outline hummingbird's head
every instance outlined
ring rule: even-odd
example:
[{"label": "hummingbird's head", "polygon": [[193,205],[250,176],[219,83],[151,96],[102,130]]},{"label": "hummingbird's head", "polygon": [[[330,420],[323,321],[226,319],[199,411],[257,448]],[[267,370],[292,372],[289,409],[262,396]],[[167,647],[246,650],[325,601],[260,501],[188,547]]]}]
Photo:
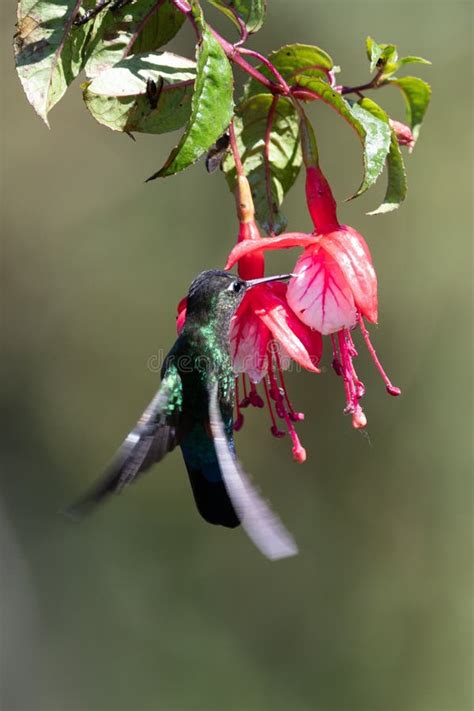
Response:
[{"label": "hummingbird's head", "polygon": [[255,286],[266,282],[289,279],[292,275],[281,275],[246,281],[228,272],[219,270],[209,270],[201,273],[192,282],[187,295],[187,312],[186,319],[205,323],[214,318],[230,325],[230,321],[247,291]]}]

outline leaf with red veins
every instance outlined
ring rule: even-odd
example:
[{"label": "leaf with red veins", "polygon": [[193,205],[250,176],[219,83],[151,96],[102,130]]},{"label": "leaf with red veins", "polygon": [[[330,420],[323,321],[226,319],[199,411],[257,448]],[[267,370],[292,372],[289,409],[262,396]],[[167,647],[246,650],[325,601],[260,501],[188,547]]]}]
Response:
[{"label": "leaf with red veins", "polygon": [[237,243],[229,254],[225,267],[226,271],[230,269],[243,257],[259,250],[291,248],[292,247],[305,247],[317,243],[321,237],[311,234],[301,233],[288,233],[275,237],[265,238]]},{"label": "leaf with red veins", "polygon": [[271,332],[275,340],[280,343],[288,356],[303,367],[313,372],[320,372],[317,366],[322,354],[322,340],[321,335],[305,326],[290,308],[285,297],[278,294],[270,287],[261,290],[254,298],[254,304],[259,307],[254,312]]},{"label": "leaf with red veins", "polygon": [[230,348],[233,361],[233,369],[236,374],[246,373],[253,382],[258,382],[266,375],[268,366],[267,349],[270,333],[268,329],[255,314],[253,306],[253,294],[248,293],[245,297],[231,323],[230,340]]},{"label": "leaf with red veins", "polygon": [[288,288],[288,303],[293,310],[304,323],[325,335],[335,332],[343,328],[352,328],[357,322],[357,313],[351,288],[336,260],[322,247],[317,245],[306,249],[297,262],[294,271],[295,277],[291,279]]},{"label": "leaf with red veins", "polygon": [[348,226],[341,226],[340,230],[324,235],[321,241],[321,246],[332,256],[339,266],[352,291],[355,303],[362,315],[375,324],[378,318],[377,279],[369,249],[363,237],[355,230]]}]

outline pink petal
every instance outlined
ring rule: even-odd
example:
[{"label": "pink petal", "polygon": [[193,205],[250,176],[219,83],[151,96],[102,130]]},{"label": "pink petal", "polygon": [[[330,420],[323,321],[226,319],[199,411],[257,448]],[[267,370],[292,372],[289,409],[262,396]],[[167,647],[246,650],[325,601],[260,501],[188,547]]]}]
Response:
[{"label": "pink petal", "polygon": [[254,313],[251,303],[250,294],[248,294],[239,308],[231,323],[230,343],[234,373],[246,373],[253,382],[258,382],[266,375],[268,363],[267,350],[270,333],[268,329]]},{"label": "pink petal", "polygon": [[324,249],[317,245],[306,249],[298,260],[294,269],[295,278],[291,279],[288,288],[287,299],[290,306],[302,322],[324,335],[335,332],[343,328],[350,328],[355,325],[357,317],[356,309],[352,293],[343,273],[334,258]]},{"label": "pink petal", "polygon": [[277,237],[267,238],[262,238],[258,240],[249,240],[240,242],[234,246],[228,257],[225,267],[226,270],[230,269],[243,257],[257,251],[271,249],[278,249],[294,247],[305,247],[318,241],[319,237],[311,234],[301,233],[286,233]]},{"label": "pink petal", "polygon": [[184,297],[179,303],[177,308],[176,327],[178,335],[180,334],[184,326],[186,318],[187,301],[187,297]]},{"label": "pink petal", "polygon": [[285,352],[295,361],[305,368],[313,372],[319,372],[317,365],[320,360],[322,352],[322,339],[320,334],[307,328],[297,317],[290,308],[286,300],[279,295],[269,286],[260,290],[254,301],[259,307],[255,312],[271,332],[273,336],[282,346]]},{"label": "pink petal", "polygon": [[363,237],[355,230],[347,226],[343,226],[338,230],[327,234],[321,239],[321,244],[324,248],[337,262],[351,288],[356,306],[365,317],[372,322],[377,322],[377,280],[369,249]]}]

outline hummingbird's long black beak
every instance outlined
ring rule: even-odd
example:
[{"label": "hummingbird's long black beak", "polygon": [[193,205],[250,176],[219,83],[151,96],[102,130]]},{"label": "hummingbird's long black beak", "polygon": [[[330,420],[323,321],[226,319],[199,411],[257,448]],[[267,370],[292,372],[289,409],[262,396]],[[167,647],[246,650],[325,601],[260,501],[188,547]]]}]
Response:
[{"label": "hummingbird's long black beak", "polygon": [[251,288],[258,285],[275,281],[284,281],[290,279],[294,274],[285,274],[283,275],[279,275],[259,278],[251,280],[246,280],[246,289]]}]

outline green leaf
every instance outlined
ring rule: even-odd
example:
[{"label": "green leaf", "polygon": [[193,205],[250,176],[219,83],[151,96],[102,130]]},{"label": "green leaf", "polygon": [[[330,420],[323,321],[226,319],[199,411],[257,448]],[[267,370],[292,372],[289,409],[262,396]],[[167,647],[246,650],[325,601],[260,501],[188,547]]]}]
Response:
[{"label": "green leaf", "polygon": [[381,79],[386,78],[395,72],[398,68],[398,55],[396,45],[375,42],[371,37],[367,37],[366,44],[367,55],[370,62],[370,72],[373,73],[376,68]]},{"label": "green leaf", "polygon": [[[242,102],[237,109],[234,124],[238,148],[252,191],[257,219],[264,230],[271,234],[279,234],[285,229],[287,222],[280,210],[284,197],[297,178],[302,162],[301,149],[299,139],[299,118],[291,101],[282,97],[275,99],[268,154],[269,162],[267,171],[265,156],[265,137],[274,100],[272,95],[266,93],[254,96]],[[235,165],[231,152],[224,158],[223,169],[230,188],[234,190],[236,179]]]},{"label": "green leaf", "polygon": [[404,95],[406,106],[407,121],[411,127],[415,142],[418,138],[421,126],[431,98],[431,89],[430,85],[421,79],[416,77],[403,77],[390,80],[390,83],[398,86]]},{"label": "green leaf", "polygon": [[370,62],[370,73],[374,73],[377,63],[382,55],[383,50],[382,46],[377,43],[369,35],[366,39],[366,45],[367,55]]},{"label": "green leaf", "polygon": [[163,4],[159,5],[156,0],[142,0],[131,5],[126,5],[118,11],[113,13],[106,10],[99,14],[92,25],[93,29],[88,48],[88,60],[85,67],[87,78],[94,78],[106,69],[132,54],[142,54],[153,51],[163,46],[173,38],[181,27],[185,19],[184,14],[178,11],[170,0],[166,0]]},{"label": "green leaf", "polygon": [[207,0],[210,4],[217,8],[222,12],[240,29],[239,23],[235,16],[237,15],[245,25],[248,33],[255,33],[261,28],[265,20],[266,10],[266,0]]},{"label": "green leaf", "polygon": [[375,183],[383,169],[385,160],[390,146],[390,128],[385,122],[374,116],[356,104],[352,104],[344,99],[340,94],[325,82],[319,79],[309,79],[305,77],[298,77],[298,84],[302,87],[308,89],[332,108],[355,130],[363,146],[364,175],[360,187],[352,197],[357,197],[366,191],[369,187]]},{"label": "green leaf", "polygon": [[[293,44],[284,46],[270,54],[268,58],[289,85],[296,85],[296,76],[303,76],[309,78],[318,78],[328,81],[329,72],[334,68],[333,59],[323,50],[315,46],[302,44]],[[247,84],[244,91],[245,98],[261,93],[262,85],[252,78]],[[269,79],[275,79],[274,75],[265,65],[259,64],[256,68]]]},{"label": "green leaf", "polygon": [[[161,52],[153,54],[134,55],[120,62],[85,85],[84,92],[84,99],[88,109],[97,121],[113,130],[128,132],[163,133],[181,128],[189,118],[191,110],[191,101],[195,76],[195,62],[168,52]],[[155,103],[147,92],[147,80],[151,80],[162,87]]]},{"label": "green leaf", "polygon": [[404,65],[412,63],[417,63],[427,65],[432,65],[431,61],[425,59],[421,57],[415,56],[408,56],[401,58],[398,62],[398,67],[404,66]]},{"label": "green leaf", "polygon": [[49,125],[47,116],[52,107],[61,99],[68,87],[83,67],[83,47],[88,34],[87,28],[71,28],[74,18],[81,4],[81,0],[62,0],[60,4],[46,0],[19,0],[17,12],[17,32],[15,36],[15,61],[18,74],[27,98],[41,118]]},{"label": "green leaf", "polygon": [[164,166],[157,172],[151,176],[148,180],[171,175],[183,170],[192,164],[212,146],[228,127],[233,115],[233,75],[229,62],[223,50],[207,26],[203,25],[201,39],[197,48],[197,73],[192,101],[191,114],[184,134],[179,143],[172,151]]},{"label": "green leaf", "polygon": [[[370,215],[380,214],[392,211],[398,208],[405,198],[407,193],[407,181],[405,168],[403,159],[395,132],[391,129],[390,149],[386,159],[388,178],[387,188],[383,202],[378,208],[368,213]],[[389,125],[389,118],[385,111],[371,99],[365,98],[358,102],[359,106],[379,119]]]}]

